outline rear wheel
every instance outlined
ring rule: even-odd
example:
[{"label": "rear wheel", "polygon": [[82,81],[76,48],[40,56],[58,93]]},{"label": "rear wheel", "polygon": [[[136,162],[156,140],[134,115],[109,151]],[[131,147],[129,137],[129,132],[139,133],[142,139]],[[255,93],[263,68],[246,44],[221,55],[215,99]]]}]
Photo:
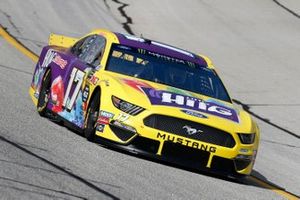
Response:
[{"label": "rear wheel", "polygon": [[37,110],[39,114],[39,115],[44,117],[46,116],[47,106],[49,99],[50,94],[51,80],[51,75],[50,70],[47,70],[43,78],[41,85],[41,87],[38,100],[37,106]]},{"label": "rear wheel", "polygon": [[92,98],[89,104],[87,115],[86,123],[86,127],[84,130],[84,134],[86,138],[88,141],[92,141],[94,139],[95,135],[97,118],[98,118],[100,102],[100,96],[98,92],[97,92]]}]

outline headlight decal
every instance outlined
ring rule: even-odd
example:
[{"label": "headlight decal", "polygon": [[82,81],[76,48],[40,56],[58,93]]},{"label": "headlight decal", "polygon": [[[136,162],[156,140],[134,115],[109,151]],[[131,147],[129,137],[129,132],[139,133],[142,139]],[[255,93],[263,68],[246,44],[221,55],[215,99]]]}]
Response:
[{"label": "headlight decal", "polygon": [[114,106],[120,110],[126,113],[134,116],[140,113],[145,110],[145,109],[141,107],[128,102],[120,99],[114,96],[112,96],[112,101]]},{"label": "headlight decal", "polygon": [[253,144],[255,139],[255,133],[238,133],[239,138],[241,142],[241,143],[246,144]]}]

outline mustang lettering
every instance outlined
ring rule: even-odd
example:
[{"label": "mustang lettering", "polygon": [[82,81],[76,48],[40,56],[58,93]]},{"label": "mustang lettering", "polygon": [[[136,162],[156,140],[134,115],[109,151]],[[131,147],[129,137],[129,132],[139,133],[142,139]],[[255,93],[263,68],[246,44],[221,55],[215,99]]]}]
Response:
[{"label": "mustang lettering", "polygon": [[178,137],[174,136],[176,135],[171,135],[163,133],[157,133],[157,138],[159,139],[163,139],[163,140],[172,142],[177,143],[182,145],[187,146],[198,149],[205,151],[211,152],[212,153],[216,153],[217,149],[216,147],[212,146],[211,146],[197,142],[186,139],[185,139]]}]

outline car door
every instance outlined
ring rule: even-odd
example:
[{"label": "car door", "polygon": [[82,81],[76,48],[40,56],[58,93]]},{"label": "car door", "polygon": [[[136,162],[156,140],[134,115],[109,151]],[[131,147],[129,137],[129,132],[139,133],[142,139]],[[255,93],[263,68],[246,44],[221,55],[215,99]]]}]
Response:
[{"label": "car door", "polygon": [[88,87],[83,85],[85,76],[92,71],[96,71],[99,67],[106,41],[105,38],[99,35],[90,35],[80,40],[71,48],[69,53],[76,58],[70,63],[70,64],[63,77],[64,81],[64,97],[62,103],[62,111],[57,114],[81,128],[83,127],[84,119],[84,113],[83,109],[87,99],[89,91]]}]

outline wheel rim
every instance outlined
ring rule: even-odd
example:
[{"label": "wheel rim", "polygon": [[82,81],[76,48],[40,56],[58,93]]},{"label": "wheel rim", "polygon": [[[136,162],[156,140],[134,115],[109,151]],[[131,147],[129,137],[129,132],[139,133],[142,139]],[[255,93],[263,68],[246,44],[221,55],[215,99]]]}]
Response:
[{"label": "wheel rim", "polygon": [[[92,140],[94,137],[96,129],[98,117],[99,111],[99,107],[100,101],[99,103],[99,98],[94,96],[94,97],[91,101],[91,103],[88,109],[85,133],[85,135],[88,140]],[[97,93],[96,95],[98,95]]]},{"label": "wheel rim", "polygon": [[96,124],[98,116],[98,111],[93,109],[90,109],[89,113],[88,122],[88,128],[91,129],[92,129],[96,128]]}]

